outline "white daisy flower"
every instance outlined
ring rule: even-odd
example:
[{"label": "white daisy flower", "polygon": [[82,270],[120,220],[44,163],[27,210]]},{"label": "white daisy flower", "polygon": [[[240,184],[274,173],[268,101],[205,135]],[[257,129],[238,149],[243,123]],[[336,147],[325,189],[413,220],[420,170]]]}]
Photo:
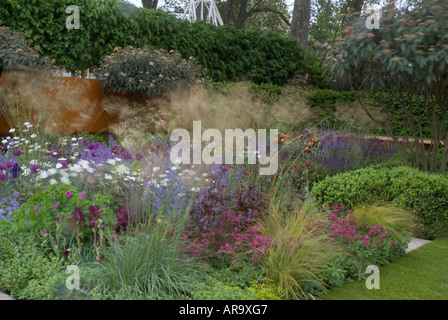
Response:
[{"label": "white daisy flower", "polygon": [[61,182],[67,185],[70,185],[71,183],[68,177],[65,176],[61,178]]}]

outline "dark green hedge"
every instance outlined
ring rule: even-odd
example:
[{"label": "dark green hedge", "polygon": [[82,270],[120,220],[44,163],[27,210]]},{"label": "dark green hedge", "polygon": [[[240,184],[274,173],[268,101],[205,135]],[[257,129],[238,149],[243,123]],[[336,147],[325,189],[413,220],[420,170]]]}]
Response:
[{"label": "dark green hedge", "polygon": [[[26,32],[35,45],[40,46],[43,56],[47,55],[69,71],[80,70],[99,66],[101,59],[112,52],[115,47],[124,47],[128,46],[141,47],[146,44],[155,49],[177,50],[186,60],[193,55],[197,62],[207,69],[208,76],[217,81],[231,81],[248,80],[259,83],[283,84],[295,74],[304,73],[304,54],[296,40],[273,33],[263,33],[237,29],[230,25],[218,27],[201,22],[190,23],[164,11],[141,9],[116,0],[0,0],[0,19],[7,26],[16,31]],[[68,5],[77,5],[80,9],[80,29],[66,30],[66,20],[69,15],[65,11]]]}]

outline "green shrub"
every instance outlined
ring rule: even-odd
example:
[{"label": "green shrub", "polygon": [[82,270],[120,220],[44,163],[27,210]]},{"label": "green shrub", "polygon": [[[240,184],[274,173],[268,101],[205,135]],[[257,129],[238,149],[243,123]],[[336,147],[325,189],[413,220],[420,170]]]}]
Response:
[{"label": "green shrub", "polygon": [[246,286],[237,285],[233,280],[226,281],[214,278],[199,285],[193,295],[193,300],[282,300],[277,289],[277,286],[273,280],[269,280],[261,281],[253,280]]},{"label": "green shrub", "polygon": [[153,98],[167,95],[169,91],[177,88],[188,89],[197,84],[202,83],[201,77],[205,76],[198,66],[194,64],[193,59],[187,61],[182,58],[179,53],[173,51],[167,52],[163,49],[159,50],[151,50],[146,46],[141,49],[129,47],[125,48],[117,48],[115,52],[104,59],[97,73],[97,78],[102,81],[102,86],[103,90],[117,93],[127,94],[138,101],[147,98]]},{"label": "green shrub", "polygon": [[251,91],[255,97],[261,97],[264,101],[268,103],[272,103],[278,99],[282,95],[283,91],[283,87],[271,84],[252,84],[251,87]]},{"label": "green shrub", "polygon": [[425,173],[409,167],[394,167],[390,168],[380,167],[369,167],[340,174],[326,178],[314,186],[311,194],[315,199],[318,205],[326,205],[331,206],[336,203],[342,203],[351,210],[355,205],[372,204],[379,201],[390,202],[417,215],[421,224],[420,229],[425,237],[432,238],[445,233],[448,229],[448,179],[441,175]]},{"label": "green shrub", "polygon": [[[190,22],[177,18],[172,14],[159,10],[136,9],[130,10],[130,5],[118,0],[76,0],[53,0],[32,2],[23,0],[0,0],[0,20],[14,31],[26,32],[35,45],[40,46],[44,55],[56,60],[56,64],[64,67],[69,71],[82,70],[99,66],[102,59],[113,52],[115,47],[142,47],[146,44],[154,49],[177,50],[185,60],[193,56],[200,65],[207,69],[207,73],[210,78],[217,81],[237,81],[246,80],[258,83],[273,83],[279,85],[284,84],[297,73],[304,74],[303,57],[304,53],[296,40],[274,33],[265,33],[236,29],[232,24],[218,27],[202,22]],[[79,6],[81,21],[81,30],[67,30],[64,25],[68,16],[64,11],[70,4]]]},{"label": "green shrub", "polygon": [[356,98],[353,93],[349,92],[341,92],[328,89],[315,89],[309,97],[309,102],[312,107],[320,107],[326,109],[333,109],[338,101],[347,102],[355,102]]},{"label": "green shrub", "polygon": [[49,66],[50,64],[48,60],[39,58],[39,48],[31,48],[29,39],[27,39],[25,34],[11,31],[9,28],[0,26],[0,66],[7,70],[11,67],[22,66],[30,67],[43,66]]},{"label": "green shrub", "polygon": [[314,52],[309,50],[304,57],[304,64],[305,72],[310,76],[311,84],[318,88],[323,89],[328,86],[328,78],[325,73],[325,69],[322,61]]},{"label": "green shrub", "polygon": [[48,238],[39,237],[30,235],[13,238],[7,232],[2,232],[2,237],[0,237],[0,288],[9,291],[11,295],[19,299],[30,299],[34,300],[49,299],[53,299],[57,297],[57,287],[64,281],[63,262],[56,257],[51,251]]},{"label": "green shrub", "polygon": [[251,286],[247,288],[247,291],[251,292],[255,294],[254,300],[281,300],[280,294],[279,294],[277,286],[276,286],[274,281],[270,279],[268,279],[263,282],[257,281],[253,281]]},{"label": "green shrub", "polygon": [[214,279],[207,282],[205,282],[198,286],[193,295],[193,300],[255,300],[255,293],[249,291],[231,283],[225,283]]},{"label": "green shrub", "polygon": [[[76,187],[62,184],[56,184],[47,186],[27,200],[25,204],[19,207],[14,213],[11,220],[6,219],[0,220],[0,225],[3,225],[15,234],[29,234],[33,233],[42,235],[45,231],[54,236],[56,232],[58,219],[61,220],[62,225],[66,225],[68,216],[79,207],[83,212],[88,213],[91,205],[99,205],[101,208],[101,213],[104,218],[105,225],[112,225],[115,221],[108,205],[112,200],[110,195],[93,194],[86,193],[82,198],[81,193]],[[86,231],[90,229],[86,226],[84,226]],[[107,218],[112,219],[110,222]]]}]

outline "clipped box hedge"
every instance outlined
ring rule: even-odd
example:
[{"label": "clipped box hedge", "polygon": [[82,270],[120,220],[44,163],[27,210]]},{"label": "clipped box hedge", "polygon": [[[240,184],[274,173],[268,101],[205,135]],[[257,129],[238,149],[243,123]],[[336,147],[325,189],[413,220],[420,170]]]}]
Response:
[{"label": "clipped box hedge", "polygon": [[416,214],[419,218],[423,235],[430,239],[442,235],[446,235],[448,231],[448,179],[442,175],[425,173],[416,169],[401,166],[392,168],[376,166],[361,169],[340,174],[326,178],[314,186],[311,194],[315,199],[317,204],[321,206],[326,205],[330,206],[336,203],[343,203],[350,209],[357,205],[364,204],[372,204],[379,201],[387,201]]}]

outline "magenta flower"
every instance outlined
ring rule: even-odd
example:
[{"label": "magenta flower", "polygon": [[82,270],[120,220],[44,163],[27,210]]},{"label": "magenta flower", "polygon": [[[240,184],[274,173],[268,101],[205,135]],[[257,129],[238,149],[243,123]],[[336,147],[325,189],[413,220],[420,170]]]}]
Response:
[{"label": "magenta flower", "polygon": [[13,153],[15,156],[20,156],[22,153],[23,152],[19,149],[15,149]]},{"label": "magenta flower", "polygon": [[39,165],[35,164],[36,165],[32,165],[30,168],[30,171],[33,173],[37,173],[40,169],[41,167]]},{"label": "magenta flower", "polygon": [[51,207],[52,210],[56,210],[60,205],[60,202],[57,203]]},{"label": "magenta flower", "polygon": [[85,198],[85,194],[83,193],[80,194],[80,199],[84,199]]},{"label": "magenta flower", "polygon": [[0,181],[3,181],[7,179],[7,177],[5,173],[1,172],[0,175]]},{"label": "magenta flower", "polygon": [[58,223],[61,223],[62,219],[61,215],[58,213],[57,216]]},{"label": "magenta flower", "polygon": [[307,162],[305,165],[306,168],[307,166],[307,168],[311,166],[311,163]]},{"label": "magenta flower", "polygon": [[48,235],[48,231],[44,231],[43,235],[44,237]]},{"label": "magenta flower", "polygon": [[6,167],[9,168],[13,167],[14,165],[14,163],[10,161],[9,161],[5,163]]},{"label": "magenta flower", "polygon": [[39,203],[37,203],[34,208],[34,212],[37,213],[41,210],[40,209]]},{"label": "magenta flower", "polygon": [[6,164],[0,164],[0,170],[4,171],[5,170],[7,169]]},{"label": "magenta flower", "polygon": [[72,195],[71,191],[66,191],[66,196],[69,197]]}]

